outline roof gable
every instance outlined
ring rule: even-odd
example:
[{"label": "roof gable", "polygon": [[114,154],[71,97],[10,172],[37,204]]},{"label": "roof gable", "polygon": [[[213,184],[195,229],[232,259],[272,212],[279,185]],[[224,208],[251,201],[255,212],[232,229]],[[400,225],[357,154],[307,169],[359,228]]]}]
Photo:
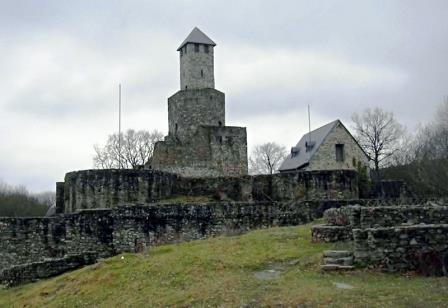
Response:
[{"label": "roof gable", "polygon": [[196,26],[182,43],[177,50],[178,51],[185,45],[188,43],[196,43],[215,46],[217,45],[206,35],[198,28]]},{"label": "roof gable", "polygon": [[[370,159],[364,150],[353,136],[343,124],[340,120],[336,120],[304,135],[297,144],[294,148],[298,152],[296,156],[290,155],[284,160],[279,169],[279,171],[283,171],[294,170],[301,168],[309,164],[311,160],[322,144],[325,143],[326,139],[335,128],[340,125],[357,145],[368,159]],[[306,153],[306,143],[310,140],[314,144],[313,148]]]},{"label": "roof gable", "polygon": [[[295,147],[299,152],[294,156],[290,155],[284,160],[279,169],[281,171],[292,170],[300,168],[308,164],[313,156],[318,150],[321,145],[325,140],[332,130],[341,122],[337,120],[327,124],[308,133],[304,135],[300,140]],[[312,148],[308,148],[307,152],[307,145],[310,141],[313,145]]]}]

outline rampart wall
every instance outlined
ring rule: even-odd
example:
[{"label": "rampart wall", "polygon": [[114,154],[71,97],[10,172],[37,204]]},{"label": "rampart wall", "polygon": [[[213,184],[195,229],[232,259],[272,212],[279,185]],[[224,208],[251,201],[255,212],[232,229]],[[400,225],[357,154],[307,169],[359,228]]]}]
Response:
[{"label": "rampart wall", "polygon": [[[244,232],[252,229],[303,224],[321,216],[324,210],[330,206],[338,206],[337,202],[306,201],[306,202],[213,203],[207,204],[137,205],[120,206],[112,209],[83,210],[76,213],[60,215],[47,218],[0,218],[0,281],[12,285],[22,281],[21,270],[28,281],[35,271],[36,277],[45,277],[45,268],[51,269],[51,260],[55,260],[59,273],[64,268],[72,268],[77,264],[85,264],[89,262],[83,256],[106,257],[125,252],[138,252],[149,246],[200,239],[223,234],[232,234]],[[64,260],[71,263],[65,265]],[[14,281],[5,281],[7,279],[14,279]]]},{"label": "rampart wall", "polygon": [[71,213],[79,209],[100,208],[114,208],[120,204],[131,203],[151,203],[177,196],[206,196],[215,198],[219,200],[229,200],[243,202],[256,201],[289,201],[326,199],[331,200],[358,199],[357,173],[353,171],[321,171],[285,173],[270,175],[235,177],[201,178],[185,178],[172,174],[148,170],[86,170],[68,173],[65,178],[65,182],[57,184],[57,213]]}]

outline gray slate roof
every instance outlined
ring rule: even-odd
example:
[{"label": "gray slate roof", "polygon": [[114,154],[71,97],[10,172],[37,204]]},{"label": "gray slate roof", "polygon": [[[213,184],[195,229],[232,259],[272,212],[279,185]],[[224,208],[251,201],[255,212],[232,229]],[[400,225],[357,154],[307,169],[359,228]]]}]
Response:
[{"label": "gray slate roof", "polygon": [[[307,165],[331,131],[340,123],[342,124],[339,119],[331,122],[304,135],[300,140],[295,147],[300,152],[294,157],[288,155],[280,166],[279,171],[296,170]],[[310,141],[314,144],[312,148],[309,152],[306,152],[306,143]]]},{"label": "gray slate roof", "polygon": [[198,28],[196,26],[182,43],[177,50],[178,51],[185,45],[188,43],[196,43],[215,46],[217,45],[206,35]]}]

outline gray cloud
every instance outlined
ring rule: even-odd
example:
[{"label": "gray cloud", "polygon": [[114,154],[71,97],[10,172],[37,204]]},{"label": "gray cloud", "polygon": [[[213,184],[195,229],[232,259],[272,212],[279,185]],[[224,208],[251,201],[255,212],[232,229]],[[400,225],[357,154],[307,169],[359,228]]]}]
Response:
[{"label": "gray cloud", "polygon": [[218,43],[215,60],[217,88],[226,93],[228,124],[248,127],[249,145],[264,141],[275,140],[288,146],[297,141],[306,130],[306,105],[311,104],[314,127],[339,117],[348,124],[351,114],[376,105],[394,112],[398,119],[412,130],[418,123],[430,121],[436,107],[447,93],[448,76],[445,65],[447,58],[448,2],[442,0],[420,1],[415,0],[399,1],[280,1],[151,1],[30,1],[3,1],[0,5],[0,94],[0,114],[2,118],[0,125],[0,178],[13,184],[27,184],[32,190],[53,189],[53,182],[61,179],[67,170],[91,168],[92,144],[103,142],[116,128],[117,84],[123,83],[124,121],[126,128],[166,130],[167,122],[166,98],[178,90],[178,58],[176,47],[194,26],[198,26]]}]

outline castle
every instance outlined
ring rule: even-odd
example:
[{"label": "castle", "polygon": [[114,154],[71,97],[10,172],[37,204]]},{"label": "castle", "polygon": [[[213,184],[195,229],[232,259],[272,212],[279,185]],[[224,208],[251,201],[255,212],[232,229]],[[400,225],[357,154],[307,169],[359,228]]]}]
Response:
[{"label": "castle", "polygon": [[156,143],[152,159],[147,163],[147,168],[173,173],[189,177],[243,176],[247,174],[247,140],[246,127],[225,126],[225,94],[215,89],[214,70],[214,49],[216,45],[210,38],[197,28],[194,28],[177,50],[180,57],[180,90],[168,99],[168,113],[169,131],[164,140]]},{"label": "castle", "polygon": [[[48,277],[124,252],[138,252],[149,246],[200,239],[221,234],[231,234],[245,232],[251,229],[303,224],[321,217],[325,209],[353,204],[367,204],[370,200],[359,200],[358,173],[351,168],[332,170],[306,170],[298,168],[277,174],[247,176],[247,142],[245,128],[225,126],[225,95],[214,88],[214,76],[213,49],[216,44],[196,27],[180,46],[180,90],[168,99],[169,132],[163,141],[156,144],[153,157],[144,169],[126,169],[84,170],[67,173],[63,182],[57,182],[56,214],[50,217],[0,218],[0,285],[14,285]],[[206,197],[217,202],[185,202],[183,197]],[[322,152],[329,157],[330,150]],[[444,236],[441,241],[447,243]]]}]

